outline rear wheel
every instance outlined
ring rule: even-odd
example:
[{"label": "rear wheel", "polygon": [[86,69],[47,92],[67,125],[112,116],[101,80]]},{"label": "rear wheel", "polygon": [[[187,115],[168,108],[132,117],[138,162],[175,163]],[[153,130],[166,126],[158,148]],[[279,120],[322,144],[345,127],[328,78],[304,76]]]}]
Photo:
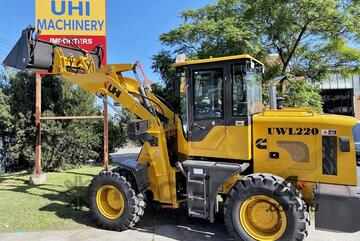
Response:
[{"label": "rear wheel", "polygon": [[89,204],[92,215],[99,225],[106,229],[117,230],[125,230],[134,226],[139,220],[144,213],[145,204],[143,193],[136,195],[134,190],[128,180],[123,176],[121,176],[117,173],[109,171],[103,171],[91,181],[89,188]]},{"label": "rear wheel", "polygon": [[279,177],[267,174],[252,174],[235,184],[226,200],[224,212],[225,223],[230,234],[237,240],[251,241],[258,240],[265,241],[276,240],[291,241],[295,240],[300,241],[305,239],[308,233],[308,229],[310,222],[306,206],[299,192],[289,183]]}]

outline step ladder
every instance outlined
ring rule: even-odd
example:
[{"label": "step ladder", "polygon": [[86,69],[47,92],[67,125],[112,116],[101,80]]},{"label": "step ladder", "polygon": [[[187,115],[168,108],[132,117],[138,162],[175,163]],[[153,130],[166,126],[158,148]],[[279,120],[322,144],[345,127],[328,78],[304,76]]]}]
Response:
[{"label": "step ladder", "polygon": [[209,161],[203,160],[187,160],[181,163],[186,168],[187,188],[188,216],[202,218],[209,220],[212,224],[215,220],[215,213],[218,211],[217,206],[218,204],[217,199],[217,195],[222,185],[232,176],[245,170],[249,167],[249,163],[240,163],[242,164]]},{"label": "step ladder", "polygon": [[189,216],[208,219],[208,212],[208,174],[205,169],[190,168],[187,178],[188,208],[188,212]]}]

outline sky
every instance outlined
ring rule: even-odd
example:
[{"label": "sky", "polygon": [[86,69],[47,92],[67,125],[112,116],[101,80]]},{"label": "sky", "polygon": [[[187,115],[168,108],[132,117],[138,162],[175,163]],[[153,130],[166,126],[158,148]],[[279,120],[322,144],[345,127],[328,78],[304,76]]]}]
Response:
[{"label": "sky", "polygon": [[[127,1],[119,0],[107,0],[107,33],[108,63],[133,63],[138,60],[140,60],[149,79],[155,82],[161,81],[159,76],[155,75],[151,68],[151,56],[163,48],[159,40],[160,35],[178,26],[183,20],[178,16],[182,10],[192,8],[198,8],[207,4],[215,2],[215,0],[156,0],[152,1],[148,0]],[[20,36],[22,30],[29,25],[34,25],[35,21],[35,0],[11,0],[1,6],[0,19],[0,61],[2,61]]]}]

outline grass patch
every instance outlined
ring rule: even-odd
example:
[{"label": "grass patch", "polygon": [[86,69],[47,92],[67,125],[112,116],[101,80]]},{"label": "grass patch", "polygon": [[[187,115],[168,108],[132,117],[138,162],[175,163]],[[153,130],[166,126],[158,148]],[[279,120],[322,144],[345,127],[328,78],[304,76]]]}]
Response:
[{"label": "grass patch", "polygon": [[18,174],[0,177],[0,232],[32,231],[51,230],[62,230],[82,228],[94,225],[89,215],[88,210],[85,205],[87,187],[92,177],[101,171],[102,167],[83,167],[83,168],[57,173],[46,173],[47,180],[45,185],[37,186],[32,186],[27,183],[31,174]]}]

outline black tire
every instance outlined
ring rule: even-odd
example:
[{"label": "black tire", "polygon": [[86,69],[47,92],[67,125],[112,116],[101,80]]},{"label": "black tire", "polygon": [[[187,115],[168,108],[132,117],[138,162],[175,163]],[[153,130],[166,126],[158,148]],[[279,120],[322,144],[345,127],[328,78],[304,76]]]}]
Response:
[{"label": "black tire", "polygon": [[[92,216],[96,221],[98,225],[106,229],[113,230],[122,231],[133,227],[140,219],[143,216],[145,207],[144,196],[142,193],[136,195],[134,190],[128,180],[123,176],[121,176],[117,173],[110,171],[104,171],[100,173],[100,174],[93,178],[89,186],[89,191],[88,195],[89,201],[89,206]],[[96,196],[99,189],[105,185],[111,185],[115,187],[123,194],[125,201],[125,208],[122,214],[119,218],[115,219],[109,219],[102,215],[97,205],[96,200]]]},{"label": "black tire", "polygon": [[230,192],[225,202],[224,213],[225,224],[229,233],[235,240],[248,241],[254,241],[255,239],[247,233],[240,222],[239,213],[240,208],[244,201],[255,195],[265,195],[273,199],[279,203],[284,210],[287,220],[287,225],[285,231],[278,240],[285,241],[302,241],[307,237],[310,224],[309,214],[307,210],[305,202],[302,199],[300,194],[292,184],[283,179],[283,178],[268,174],[253,174],[245,177],[234,185]]}]

